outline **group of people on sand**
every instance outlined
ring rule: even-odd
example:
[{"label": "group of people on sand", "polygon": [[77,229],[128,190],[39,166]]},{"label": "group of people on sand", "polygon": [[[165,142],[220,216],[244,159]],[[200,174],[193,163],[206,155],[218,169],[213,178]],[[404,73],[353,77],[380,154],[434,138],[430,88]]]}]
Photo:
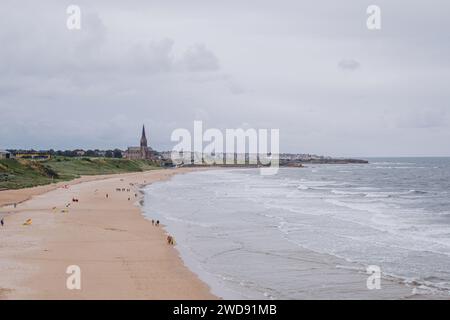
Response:
[{"label": "group of people on sand", "polygon": [[173,236],[169,235],[167,237],[167,243],[170,245],[175,245],[175,240]]},{"label": "group of people on sand", "polygon": [[[167,243],[170,245],[175,245],[175,240],[173,236],[169,235],[167,235]],[[152,225],[158,227],[160,225],[160,221],[158,220],[154,221],[156,220],[152,219]]]},{"label": "group of people on sand", "polygon": [[116,188],[116,192],[130,192],[130,189],[128,188],[129,189],[123,188]]},{"label": "group of people on sand", "polygon": [[[131,192],[131,189],[129,188],[116,188],[115,191],[118,192]],[[106,198],[109,198],[109,194],[106,194]],[[135,198],[137,198],[137,193],[134,194]],[[131,197],[128,197],[128,201],[132,200],[131,199]],[[132,185],[131,182],[130,185]]]},{"label": "group of people on sand", "polygon": [[[173,236],[169,235],[167,237],[167,242],[169,245],[173,245],[175,244],[175,240]],[[152,225],[158,227],[159,227],[161,221],[152,219]],[[120,188],[116,188],[116,191],[125,191],[130,192],[130,189]],[[4,224],[4,218],[3,216],[0,220],[0,224],[3,228]],[[74,197],[72,198],[72,202],[79,202],[79,199]],[[27,222],[25,223],[26,225],[28,221],[29,224],[31,224],[31,219],[28,219]],[[67,209],[70,205],[70,203],[69,202],[66,206]],[[18,207],[17,206],[16,202],[15,204],[14,202],[14,208]],[[107,192],[106,197],[107,198],[109,198],[109,194]],[[135,197],[137,197],[137,195],[135,192]],[[57,208],[55,207],[52,209],[54,210]],[[130,200],[130,197],[128,197],[128,200]],[[28,220],[29,220],[30,220],[29,223]]]},{"label": "group of people on sand", "polygon": [[[169,245],[175,245],[175,240],[173,236],[169,235],[168,235],[166,240]],[[151,222],[153,227],[154,226],[159,227],[161,221],[152,219]],[[132,190],[125,188],[116,188],[116,192],[129,192]],[[110,197],[108,196],[110,195],[106,194],[106,198]],[[132,198],[128,197],[128,201],[132,200],[130,199]],[[137,197],[137,193],[135,193],[134,196]],[[129,184],[132,185],[134,184]],[[145,181],[144,182],[145,184]]]}]

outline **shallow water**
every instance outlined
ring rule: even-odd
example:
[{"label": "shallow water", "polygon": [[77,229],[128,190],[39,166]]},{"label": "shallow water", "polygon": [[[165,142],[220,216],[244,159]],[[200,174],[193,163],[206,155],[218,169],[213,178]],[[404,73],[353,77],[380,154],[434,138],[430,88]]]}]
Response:
[{"label": "shallow water", "polygon": [[296,252],[304,248],[320,253],[332,255],[362,265],[379,265],[384,273],[409,282],[419,283],[424,293],[448,293],[450,287],[450,158],[391,158],[387,159],[370,159],[370,165],[310,165],[306,168],[283,168],[275,176],[260,176],[258,169],[236,169],[207,171],[175,176],[172,180],[151,185],[145,188],[145,212],[148,217],[159,219],[178,240],[182,255],[196,271],[205,275],[211,286],[222,286],[222,296],[234,298],[297,298],[299,272]]}]

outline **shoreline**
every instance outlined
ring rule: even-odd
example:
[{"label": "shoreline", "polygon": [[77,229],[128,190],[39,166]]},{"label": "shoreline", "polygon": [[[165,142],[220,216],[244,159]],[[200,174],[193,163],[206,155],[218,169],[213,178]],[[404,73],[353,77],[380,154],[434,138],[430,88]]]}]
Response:
[{"label": "shoreline", "polygon": [[[39,195],[38,190],[20,203],[5,219],[5,227],[0,229],[0,236],[4,237],[0,246],[0,299],[201,299],[248,299],[243,293],[228,288],[212,274],[196,265],[196,261],[187,254],[183,239],[178,247],[172,247],[166,244],[166,236],[173,226],[163,224],[159,227],[153,227],[144,202],[145,187],[157,182],[168,182],[174,175],[206,170],[203,168],[184,168],[153,170],[144,172],[82,177],[67,183],[48,185]],[[368,291],[364,286],[367,276],[359,264],[350,262],[340,258],[302,248],[297,248],[297,258],[301,263],[297,266],[303,270],[301,278],[305,286],[305,299],[447,299],[448,297],[425,295],[412,291],[417,286],[404,284],[395,277],[383,275],[383,290]],[[82,290],[68,290],[65,285],[68,276],[65,272],[67,265],[79,265],[82,271]],[[330,282],[317,292],[309,290],[324,284],[323,278]],[[30,217],[34,220],[32,226],[22,226],[23,222]],[[29,189],[13,190],[23,192],[22,197],[29,193]],[[70,203],[73,196],[79,198],[79,203]],[[131,191],[115,191],[120,187]],[[7,198],[1,191],[0,200]],[[71,204],[65,213],[67,202]],[[109,193],[109,198],[105,199],[105,193]],[[6,206],[0,207],[2,212]]]},{"label": "shoreline", "polygon": [[[288,270],[296,270],[296,280],[299,284],[296,294],[297,299],[366,299],[385,300],[398,299],[402,300],[449,299],[449,297],[441,292],[430,292],[421,287],[419,283],[409,282],[400,277],[384,273],[381,274],[381,290],[370,289],[366,286],[369,276],[366,265],[333,255],[308,249],[296,244],[285,245],[282,250],[286,250],[290,252],[283,261],[283,256],[278,254],[278,250],[271,249],[271,245],[266,245],[267,252],[263,249],[244,245],[237,240],[231,238],[227,240],[231,242],[236,241],[240,243],[242,251],[251,254],[253,258],[259,254],[269,254]],[[210,247],[218,247],[217,251],[204,250],[205,255],[195,256],[194,252],[202,252],[202,244],[197,242],[197,246],[189,246],[189,237],[186,225],[182,225],[181,221],[178,216],[171,216],[170,211],[165,212],[163,205],[160,215],[164,219],[166,212],[175,223],[168,224],[168,229],[180,242],[178,249],[183,262],[192,270],[211,288],[211,292],[226,299],[266,299],[273,296],[268,292],[273,291],[275,299],[293,299],[288,293],[277,290],[276,284],[272,287],[261,284],[260,288],[266,288],[268,295],[245,288],[245,281],[251,282],[252,278],[240,278],[240,274],[226,273],[226,280],[221,272],[213,265],[220,263],[215,258],[223,254],[229,254],[231,260],[240,256],[240,251],[221,246],[220,242],[214,242]],[[173,189],[179,194],[180,190],[176,189],[176,185],[170,185],[171,181],[164,181],[168,186],[161,191]],[[194,237],[211,237],[210,233],[198,233],[198,229]],[[196,190],[194,183],[187,186],[182,184],[192,190]],[[202,261],[214,260],[211,267]],[[155,192],[152,197],[160,198],[162,194]],[[243,258],[242,264],[250,263]],[[198,223],[208,223],[202,220],[197,220]],[[263,260],[253,260],[263,264]],[[191,178],[197,183],[201,180]],[[273,276],[270,280],[275,280],[277,276]],[[167,201],[163,196],[160,201]],[[241,289],[237,284],[241,281]],[[197,212],[194,205],[193,211]],[[185,208],[188,213],[190,208]],[[187,199],[193,197],[188,195]]]},{"label": "shoreline", "polygon": [[[218,299],[210,291],[209,287],[184,265],[177,250],[166,243],[166,231],[163,226],[154,227],[141,211],[138,203],[143,199],[139,188],[152,183],[169,179],[172,175],[194,171],[195,169],[163,169],[143,172],[84,177],[65,183],[19,190],[11,190],[12,195],[6,195],[4,191],[0,192],[0,201],[1,211],[9,211],[5,219],[5,225],[0,231],[4,239],[0,247],[0,299]],[[66,270],[69,265],[79,265],[81,270],[81,290],[67,290],[66,285],[67,277]],[[10,208],[6,199],[23,199],[16,209]],[[33,223],[29,226],[22,225],[26,219],[32,219]],[[73,198],[78,198],[80,202],[71,202]],[[128,191],[115,191],[119,187]]]}]

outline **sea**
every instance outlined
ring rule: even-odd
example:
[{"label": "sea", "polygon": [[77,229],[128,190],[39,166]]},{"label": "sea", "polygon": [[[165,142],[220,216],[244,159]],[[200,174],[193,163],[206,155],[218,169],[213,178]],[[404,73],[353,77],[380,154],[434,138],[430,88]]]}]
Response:
[{"label": "sea", "polygon": [[450,158],[367,158],[369,164],[309,164],[302,168],[280,168],[276,175],[263,176],[258,169],[223,169],[200,171],[175,176],[170,180],[146,186],[143,210],[148,219],[158,219],[176,239],[176,246],[186,264],[212,287],[213,292],[224,298],[273,299],[295,299],[300,285],[297,280],[299,262],[292,259],[296,251],[307,250],[335,257],[362,267],[372,265],[379,266],[383,274],[405,283],[420,286],[423,294],[450,294]]}]

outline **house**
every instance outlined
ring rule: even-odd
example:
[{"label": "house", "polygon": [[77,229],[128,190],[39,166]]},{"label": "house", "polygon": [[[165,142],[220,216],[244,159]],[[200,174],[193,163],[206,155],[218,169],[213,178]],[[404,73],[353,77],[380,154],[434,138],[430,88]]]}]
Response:
[{"label": "house", "polygon": [[10,152],[9,151],[0,149],[0,159],[7,159],[14,158],[14,155]]},{"label": "house", "polygon": [[19,159],[34,160],[49,160],[51,157],[51,155],[49,154],[38,152],[27,152],[23,153],[18,153],[14,156]]},{"label": "house", "polygon": [[77,149],[73,151],[76,155],[76,156],[80,157],[85,155],[86,152],[84,150],[80,149]]}]

